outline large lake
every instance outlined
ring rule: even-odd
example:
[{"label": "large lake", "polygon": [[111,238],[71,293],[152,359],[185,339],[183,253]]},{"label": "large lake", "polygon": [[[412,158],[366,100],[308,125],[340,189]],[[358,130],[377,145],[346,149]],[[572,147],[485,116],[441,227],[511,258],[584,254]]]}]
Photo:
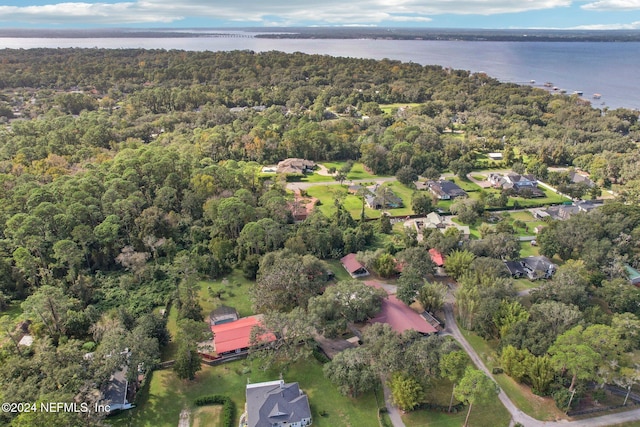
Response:
[{"label": "large lake", "polygon": [[[580,91],[598,108],[616,108],[620,107],[640,109],[640,42],[617,43],[613,42],[481,42],[451,41],[342,39],[338,40],[316,39],[270,39],[247,37],[238,32],[238,37],[133,38],[0,38],[0,48],[73,47],[175,49],[202,51],[221,51],[238,50],[300,52],[338,56],[380,59],[385,58],[418,63],[423,65],[432,64],[475,72],[482,71],[504,82],[529,84],[533,79],[535,87],[547,82],[570,93]],[[597,100],[591,99],[596,92],[602,97]]]}]

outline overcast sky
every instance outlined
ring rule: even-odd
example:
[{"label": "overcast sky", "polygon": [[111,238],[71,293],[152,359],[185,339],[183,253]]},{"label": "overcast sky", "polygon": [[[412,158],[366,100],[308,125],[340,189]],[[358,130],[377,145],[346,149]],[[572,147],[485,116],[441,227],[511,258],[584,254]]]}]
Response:
[{"label": "overcast sky", "polygon": [[640,0],[374,0],[131,0],[127,1],[117,0],[62,2],[55,0],[0,0],[0,27],[33,28],[159,27],[233,27],[300,26],[359,26],[457,28],[535,28],[598,29],[640,29]]}]

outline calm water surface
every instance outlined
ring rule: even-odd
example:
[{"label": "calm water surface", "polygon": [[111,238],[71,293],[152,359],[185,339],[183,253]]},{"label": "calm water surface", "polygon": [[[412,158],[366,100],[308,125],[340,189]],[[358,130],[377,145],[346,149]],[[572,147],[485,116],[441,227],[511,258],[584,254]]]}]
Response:
[{"label": "calm water surface", "polygon": [[[220,51],[239,50],[300,52],[338,56],[379,59],[388,58],[425,65],[433,64],[476,72],[483,71],[500,81],[527,84],[534,80],[534,85],[542,87],[543,82],[549,82],[568,93],[579,91],[597,107],[640,109],[640,86],[637,81],[640,74],[640,43],[588,42],[489,42],[393,40],[266,39],[247,37],[199,37],[195,38],[99,38],[95,39],[79,38],[68,39],[56,38],[0,38],[0,48],[23,48],[52,47],[179,49],[198,51]],[[601,100],[591,100],[593,93],[601,93]]]}]

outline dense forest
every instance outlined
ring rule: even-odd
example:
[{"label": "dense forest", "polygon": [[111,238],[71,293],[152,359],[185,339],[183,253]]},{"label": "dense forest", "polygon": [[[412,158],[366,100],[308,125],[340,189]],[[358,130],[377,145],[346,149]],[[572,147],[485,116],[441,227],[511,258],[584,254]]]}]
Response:
[{"label": "dense forest", "polygon": [[[556,95],[540,89],[501,83],[483,74],[388,60],[380,61],[273,52],[195,52],[152,50],[35,49],[1,51],[0,73],[0,312],[20,306],[27,323],[22,325],[38,338],[38,346],[27,349],[17,346],[14,318],[2,316],[1,396],[10,401],[69,400],[82,391],[89,396],[121,364],[152,367],[159,359],[159,349],[169,341],[164,319],[153,310],[172,302],[179,307],[184,335],[201,336],[189,321],[203,320],[190,286],[199,278],[219,278],[236,268],[257,282],[253,296],[257,312],[289,312],[322,303],[324,259],[338,259],[346,253],[367,251],[373,265],[381,266],[397,253],[409,261],[398,282],[411,290],[405,300],[425,299],[441,289],[419,291],[432,266],[420,266],[426,247],[436,247],[461,259],[452,276],[460,280],[463,325],[542,359],[556,339],[572,327],[630,324],[638,331],[638,289],[625,287],[625,299],[620,294],[623,263],[638,266],[640,172],[638,111],[597,109],[575,96]],[[539,239],[542,253],[569,261],[569,268],[533,294],[529,310],[519,305],[509,280],[495,266],[505,239],[459,248],[455,236],[426,236],[423,245],[409,234],[378,251],[385,225],[356,220],[339,205],[331,218],[319,212],[296,224],[286,206],[291,197],[284,180],[261,174],[261,167],[292,156],[317,161],[361,161],[372,173],[394,175],[402,172],[436,178],[446,170],[462,175],[488,165],[486,152],[503,152],[505,165],[562,183],[562,177],[547,168],[568,165],[589,172],[599,188],[615,190],[618,200],[604,210],[549,225]],[[35,421],[27,415],[2,414],[0,420],[18,425],[70,425],[99,422],[79,415]],[[340,329],[342,324],[324,313],[318,314],[326,331]],[[624,351],[639,348],[638,335],[624,334]],[[289,289],[302,276],[306,279],[295,294]],[[290,277],[271,278],[271,272],[285,270]],[[547,315],[550,304],[559,314],[556,320]],[[548,394],[551,380],[536,389]]]}]

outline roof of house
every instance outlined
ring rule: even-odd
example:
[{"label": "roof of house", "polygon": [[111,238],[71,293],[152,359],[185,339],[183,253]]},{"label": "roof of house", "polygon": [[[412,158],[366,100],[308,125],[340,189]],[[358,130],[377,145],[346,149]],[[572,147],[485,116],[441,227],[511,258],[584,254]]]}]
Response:
[{"label": "roof of house", "polygon": [[428,184],[431,189],[437,193],[445,194],[451,197],[456,197],[465,196],[468,194],[452,181],[446,180],[440,180],[438,181],[429,181]]},{"label": "roof of house", "polygon": [[351,253],[341,258],[341,262],[344,267],[349,273],[353,273],[357,271],[362,268],[366,268],[356,259],[356,255],[355,253]]},{"label": "roof of house", "polygon": [[628,279],[633,283],[640,281],[640,272],[629,265],[625,263],[625,270],[627,274]]},{"label": "roof of house", "polygon": [[315,167],[315,163],[309,160],[297,158],[288,158],[279,162],[276,169],[277,173],[302,173]]},{"label": "roof of house", "polygon": [[[372,323],[386,323],[390,325],[392,329],[399,333],[403,333],[410,329],[425,334],[432,334],[438,331],[423,318],[423,317],[401,301],[393,294],[389,294],[387,299],[383,299],[381,309],[377,316],[368,321]],[[383,288],[378,282],[372,281],[366,281],[365,284],[375,287]]]},{"label": "roof of house", "polygon": [[126,378],[127,368],[125,365],[122,369],[118,370],[112,374],[107,385],[103,391],[103,398],[102,400],[105,404],[109,404],[112,408],[117,408],[119,409],[127,405],[127,394],[128,382]]},{"label": "roof of house", "polygon": [[[214,335],[213,341],[215,351],[219,354],[238,350],[249,347],[252,328],[261,325],[262,315],[256,315],[242,318],[232,322],[216,325],[212,325],[211,329]],[[275,336],[270,332],[260,338],[266,341],[271,341],[275,340]]]},{"label": "roof of house", "polygon": [[589,177],[581,174],[574,171],[570,171],[568,175],[571,182],[576,183],[584,183],[590,187],[593,187],[595,184]]},{"label": "roof of house", "polygon": [[300,389],[297,382],[291,383],[286,383],[282,380],[251,384],[246,385],[247,427],[270,427],[276,424],[291,424],[300,422],[303,420],[311,418],[311,413],[308,398]]},{"label": "roof of house", "polygon": [[522,275],[527,275],[527,272],[522,265],[520,261],[505,261],[504,263],[509,272],[512,276],[515,275],[524,276]]},{"label": "roof of house", "polygon": [[444,255],[434,248],[430,248],[428,252],[429,252],[431,260],[437,265],[435,266],[442,267],[444,264]]},{"label": "roof of house", "polygon": [[543,256],[531,256],[521,259],[526,265],[528,267],[532,270],[537,271],[547,271],[551,268],[555,268],[555,265],[547,258]]},{"label": "roof of house", "polygon": [[211,311],[210,316],[210,320],[216,324],[225,323],[237,320],[239,316],[237,311],[235,308],[224,305],[222,305]]}]

